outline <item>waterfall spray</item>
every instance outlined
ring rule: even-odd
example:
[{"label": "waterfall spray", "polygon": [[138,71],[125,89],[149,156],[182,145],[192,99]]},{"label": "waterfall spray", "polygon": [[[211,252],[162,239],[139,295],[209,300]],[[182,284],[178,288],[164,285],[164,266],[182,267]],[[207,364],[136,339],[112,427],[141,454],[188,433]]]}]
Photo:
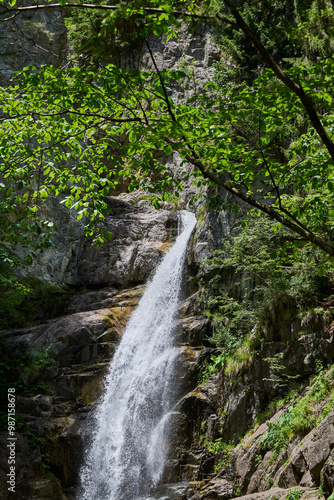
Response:
[{"label": "waterfall spray", "polygon": [[105,392],[98,406],[93,423],[94,427],[92,443],[87,455],[86,461],[81,471],[82,490],[80,500],[134,500],[149,494],[150,489],[161,479],[168,448],[168,415],[176,401],[173,380],[178,353],[173,334],[176,314],[178,310],[184,260],[188,241],[196,221],[194,216],[191,212],[181,211],[181,231],[173,246],[163,259],[137,308],[130,319],[120,344],[111,363],[106,380]]}]

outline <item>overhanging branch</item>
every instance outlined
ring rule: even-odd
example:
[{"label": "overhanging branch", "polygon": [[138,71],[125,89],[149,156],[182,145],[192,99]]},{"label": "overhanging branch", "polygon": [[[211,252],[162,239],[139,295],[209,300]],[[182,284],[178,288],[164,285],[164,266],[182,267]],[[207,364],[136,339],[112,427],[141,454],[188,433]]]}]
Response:
[{"label": "overhanging branch", "polygon": [[[21,12],[28,12],[45,9],[51,9],[67,7],[74,8],[113,11],[121,10],[120,5],[104,5],[73,3],[69,2],[64,4],[60,3],[44,4],[23,6],[19,7],[15,6],[11,7],[1,7],[0,16],[13,13],[13,17],[2,19],[0,17],[0,21],[8,21],[12,19]],[[173,10],[169,12],[165,9],[161,8],[147,7],[142,7],[138,10],[138,14],[167,14],[171,13],[173,17],[178,17],[196,19],[215,21],[217,20],[218,16],[213,16],[179,10]],[[224,16],[219,16],[219,20],[231,24],[235,24],[234,21]]]},{"label": "overhanging branch", "polygon": [[315,234],[299,223],[295,223],[288,218],[280,214],[276,208],[265,204],[257,200],[251,196],[245,193],[219,178],[218,176],[207,170],[200,160],[190,154],[185,157],[187,161],[198,168],[205,179],[211,180],[215,184],[221,187],[243,201],[271,217],[271,218],[276,220],[289,229],[298,234],[304,239],[312,243],[330,255],[334,257],[334,247],[315,235]]},{"label": "overhanging branch", "polygon": [[224,0],[224,2],[227,7],[236,20],[236,24],[245,34],[256,48],[264,60],[276,75],[301,101],[308,115],[310,120],[328,151],[333,161],[334,161],[334,144],[328,135],[319,117],[311,98],[305,93],[299,81],[299,85],[289,78],[279,65],[273,58],[258,38],[243,19],[231,0]]}]

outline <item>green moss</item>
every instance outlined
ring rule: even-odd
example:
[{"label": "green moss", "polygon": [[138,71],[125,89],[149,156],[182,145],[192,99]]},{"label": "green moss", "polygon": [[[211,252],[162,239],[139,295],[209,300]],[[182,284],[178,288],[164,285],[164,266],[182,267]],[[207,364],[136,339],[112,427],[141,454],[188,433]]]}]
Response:
[{"label": "green moss", "polygon": [[22,24],[22,29],[26,34],[31,35],[36,35],[37,32],[39,36],[43,33],[48,39],[51,43],[54,40],[55,34],[45,29],[45,28],[44,24],[40,22],[26,21]]}]

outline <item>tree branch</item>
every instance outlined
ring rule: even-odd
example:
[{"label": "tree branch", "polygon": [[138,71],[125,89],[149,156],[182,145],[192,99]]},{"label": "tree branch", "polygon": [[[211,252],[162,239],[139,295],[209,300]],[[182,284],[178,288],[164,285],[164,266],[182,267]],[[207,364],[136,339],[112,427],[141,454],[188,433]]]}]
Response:
[{"label": "tree branch", "polygon": [[332,256],[334,256],[334,247],[315,235],[308,229],[300,225],[293,222],[288,218],[281,215],[276,208],[265,204],[259,201],[224,181],[214,174],[207,170],[198,157],[196,159],[191,155],[186,155],[186,160],[190,163],[198,168],[202,174],[204,178],[208,179],[248,204],[258,209],[262,212],[267,214],[271,218],[276,220],[299,235],[304,239],[314,244],[321,249]]},{"label": "tree branch", "polygon": [[276,183],[266,158],[263,151],[261,140],[261,122],[262,112],[262,108],[261,106],[259,117],[259,130],[258,135],[259,133],[260,154],[263,162],[267,170],[271,180],[273,187],[276,192],[277,200],[278,200],[279,208],[282,209],[282,204],[279,187]]},{"label": "tree branch", "polygon": [[[134,97],[142,112],[144,117],[145,122],[148,127],[149,123],[145,110],[136,94],[130,85],[128,81],[124,76],[123,79],[127,87],[131,93]],[[127,109],[135,115],[135,113],[129,107],[125,106]],[[112,73],[107,67],[106,69],[107,71]],[[109,97],[112,101],[115,100],[109,96]]]},{"label": "tree branch", "polygon": [[[334,162],[334,144],[330,138],[321,122],[311,98],[306,94],[301,86],[297,84],[287,76],[279,65],[273,58],[258,38],[243,19],[234,5],[232,0],[224,0],[225,4],[234,18],[235,22],[228,17],[217,14],[214,16],[208,16],[185,11],[173,10],[172,15],[176,17],[190,18],[214,21],[218,20],[225,23],[239,27],[246,35],[257,49],[265,61],[279,79],[293,92],[298,96],[304,107],[310,119],[310,120],[328,151]],[[99,5],[89,4],[67,3],[65,4],[58,3],[54,4],[32,5],[29,6],[4,8],[0,12],[0,16],[4,14],[13,12],[15,17],[19,12],[47,9],[51,9],[64,7],[94,9],[99,10],[120,10],[121,8],[116,5]],[[151,7],[144,7],[139,11],[148,14],[168,14],[167,10]],[[2,22],[7,21],[14,17],[1,19]]]},{"label": "tree branch", "polygon": [[117,118],[110,116],[103,115],[96,113],[85,113],[87,112],[81,113],[70,109],[62,108],[65,110],[53,113],[47,113],[35,112],[18,114],[4,117],[0,119],[0,121],[5,121],[9,119],[18,119],[30,116],[34,116],[52,117],[71,114],[87,117],[92,117],[101,119],[105,122],[125,123],[132,122],[142,122],[141,118],[137,117],[133,118]]},{"label": "tree branch", "polygon": [[[12,19],[17,15],[22,12],[46,9],[50,9],[68,7],[73,8],[101,10],[121,10],[120,5],[101,5],[69,2],[64,4],[60,3],[44,4],[16,7],[18,6],[10,7],[2,7],[0,14],[1,15],[13,12],[15,14],[10,18],[0,19],[0,22],[8,21]],[[194,13],[188,11],[174,10],[170,13],[176,17],[188,18],[214,21],[219,17],[217,16],[213,16]],[[163,8],[145,7],[139,8],[139,14],[169,14],[169,12]],[[218,20],[231,24],[235,24],[234,21],[224,16],[220,16]]]},{"label": "tree branch", "polygon": [[[64,142],[68,140],[68,136],[66,136],[53,143],[46,147],[37,149],[37,154],[38,152],[41,154],[45,152],[50,150],[56,146],[60,145],[61,146]],[[101,122],[99,123],[90,124],[83,129],[78,132],[78,133],[71,135],[71,139],[73,139],[77,137],[91,129],[95,127],[99,127],[104,124],[107,123],[107,120],[101,120]],[[21,164],[25,161],[31,158],[35,158],[33,154],[31,154],[24,157],[25,158],[20,157],[19,159],[15,161],[15,157],[10,159],[9,164],[11,163],[15,165],[19,163]]]},{"label": "tree branch", "polygon": [[[236,24],[245,34],[257,49],[264,60],[273,71],[278,78],[295,94],[296,94],[302,103],[308,115],[310,120],[328,151],[333,161],[334,161],[334,144],[330,138],[321,122],[311,98],[305,93],[301,85],[298,85],[286,75],[282,69],[270,54],[258,38],[249,27],[243,19],[233,4],[231,0],[224,0],[224,2],[227,7],[236,20]],[[219,15],[216,16],[219,20]]]},{"label": "tree branch", "polygon": [[171,117],[173,122],[177,122],[174,114],[171,108],[166,88],[160,71],[156,63],[153,53],[147,40],[145,39],[146,44],[152,61],[155,69],[158,75],[163,91],[165,98],[164,100],[167,106],[168,112]]}]

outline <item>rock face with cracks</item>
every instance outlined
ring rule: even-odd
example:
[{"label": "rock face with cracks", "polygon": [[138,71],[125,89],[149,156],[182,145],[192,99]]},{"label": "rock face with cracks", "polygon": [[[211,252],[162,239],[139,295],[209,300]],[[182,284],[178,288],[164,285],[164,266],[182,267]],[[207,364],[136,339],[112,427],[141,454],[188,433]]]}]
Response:
[{"label": "rock face with cracks", "polygon": [[[104,375],[130,315],[144,291],[144,284],[160,261],[164,251],[170,246],[177,226],[177,214],[165,211],[139,210],[126,206],[124,212],[113,215],[106,223],[115,228],[112,239],[105,248],[91,249],[84,241],[80,247],[82,268],[71,279],[87,290],[83,293],[71,293],[65,301],[63,315],[34,326],[6,332],[6,350],[8,355],[17,358],[24,352],[25,346],[29,345],[31,353],[55,352],[56,366],[44,366],[21,375],[25,384],[33,384],[38,380],[43,380],[47,387],[46,393],[28,397],[16,396],[16,408],[25,424],[16,446],[17,462],[16,491],[20,498],[51,499],[72,498],[78,481],[78,473],[82,460],[86,429],[85,425],[86,419],[102,392]],[[6,431],[2,435],[2,454],[4,458],[1,463],[0,476],[4,499],[10,498],[6,483],[7,464]],[[50,253],[40,258],[48,259],[58,272],[57,283],[68,284],[66,270],[61,272],[56,259]],[[65,248],[67,237],[65,225],[63,239]],[[110,255],[116,255],[114,266],[110,259]]]},{"label": "rock face with cracks", "polygon": [[[6,332],[8,356],[18,357],[28,342],[32,352],[56,351],[56,364],[24,372],[21,377],[26,385],[41,379],[48,385],[46,391],[16,398],[16,407],[23,425],[16,434],[16,497],[25,500],[74,500],[87,429],[87,420],[103,389],[103,378],[129,316],[141,297],[144,286],[173,238],[177,224],[177,215],[167,210],[157,211],[114,198],[106,199],[113,211],[104,224],[113,236],[102,248],[92,248],[83,235],[83,221],[79,221],[57,199],[49,198],[42,208],[44,217],[55,222],[59,229],[52,246],[43,253],[29,270],[28,274],[76,291],[66,298],[61,315],[30,327]],[[212,328],[201,308],[193,285],[189,284],[186,298],[180,311],[176,332],[182,363],[177,377],[182,395],[173,414],[174,433],[162,483],[151,498],[163,500],[210,500],[238,498],[250,500],[280,499],[285,500],[313,500],[331,496],[334,486],[334,411],[330,411],[317,427],[305,430],[274,458],[271,450],[264,450],[258,445],[269,427],[265,421],[242,439],[271,399],[280,394],[280,388],[268,379],[269,367],[265,360],[283,351],[285,374],[305,379],[315,372],[317,360],[331,363],[334,357],[334,326],[315,321],[307,326],[302,338],[300,321],[288,304],[283,304],[275,310],[258,355],[228,376],[221,370],[204,383],[200,383],[201,370],[213,352],[207,340]],[[0,37],[0,83],[7,83],[13,72],[29,64],[60,63],[67,49],[64,24],[59,12],[55,10],[32,16],[21,16],[18,27],[13,23],[2,26]],[[158,66],[186,70],[187,77],[183,85],[173,89],[174,98],[181,100],[195,92],[208,76],[208,69],[219,54],[217,47],[211,42],[209,29],[188,35],[184,29],[179,39],[166,45],[157,37],[149,41]],[[188,266],[190,273],[220,245],[222,239],[230,234],[238,219],[228,211],[212,212],[198,225],[196,238],[188,255]],[[1,499],[10,500],[7,482],[8,464],[7,431],[0,434],[1,457],[0,464]],[[171,171],[178,171],[180,160],[175,156],[165,159]],[[268,421],[277,422],[284,411],[283,406]],[[232,272],[225,281],[226,288],[235,286]],[[196,190],[189,185],[183,198],[187,200]],[[146,51],[141,61],[148,66],[152,64]],[[20,43],[16,43],[19,30],[25,34]],[[229,448],[221,446],[215,449],[214,443],[229,443]],[[221,192],[222,197],[228,201],[228,194]]]},{"label": "rock face with cracks", "polygon": [[[30,65],[39,67],[44,64],[52,64],[59,67],[65,60],[68,50],[68,45],[66,31],[62,14],[60,9],[42,10],[38,12],[25,12],[5,22],[1,22],[0,39],[0,85],[7,84],[15,71],[19,71],[26,66]],[[25,0],[19,3],[28,5],[31,3]]]}]

